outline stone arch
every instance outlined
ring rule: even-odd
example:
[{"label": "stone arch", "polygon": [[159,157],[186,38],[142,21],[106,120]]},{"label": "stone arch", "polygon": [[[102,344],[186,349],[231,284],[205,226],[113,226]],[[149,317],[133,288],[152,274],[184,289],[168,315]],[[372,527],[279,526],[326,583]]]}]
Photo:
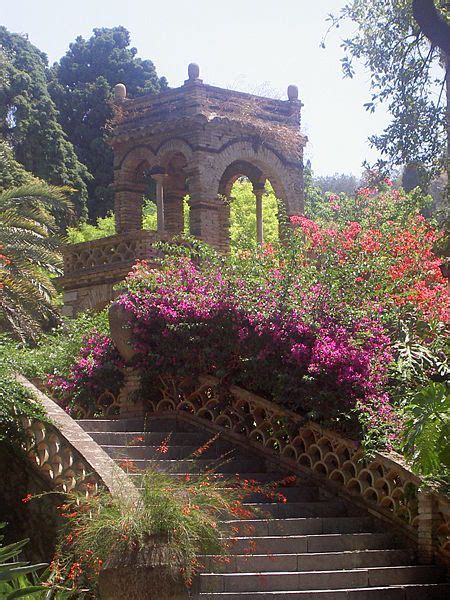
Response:
[{"label": "stone arch", "polygon": [[191,160],[193,155],[193,151],[191,147],[184,139],[180,138],[169,138],[161,143],[157,149],[156,154],[160,162],[163,163],[167,156],[174,154],[182,154],[185,158],[187,163]]},{"label": "stone arch", "polygon": [[288,192],[288,186],[285,182],[288,178],[288,174],[285,166],[278,156],[270,149],[264,145],[257,145],[247,141],[238,141],[227,146],[215,159],[215,166],[211,183],[211,187],[213,194],[220,195],[226,188],[225,180],[227,173],[231,175],[233,171],[233,165],[243,167],[247,172],[239,174],[247,176],[253,183],[255,178],[259,182],[263,182],[267,179],[269,179],[274,189],[276,196],[285,203],[286,209],[290,213],[290,195]]},{"label": "stone arch", "polygon": [[115,162],[115,168],[116,172],[124,175],[134,172],[139,164],[146,160],[149,166],[155,166],[157,159],[155,152],[148,146],[141,145],[134,147],[126,152],[125,154],[117,157],[117,162]]},{"label": "stone arch", "polygon": [[265,179],[264,174],[260,169],[251,163],[243,161],[235,161],[228,166],[223,173],[219,183],[218,194],[222,196],[229,197],[231,193],[232,186],[239,177],[244,176],[248,178],[254,186],[259,183],[263,184]]},{"label": "stone arch", "polygon": [[114,176],[116,228],[117,233],[142,229],[142,211],[143,197],[149,187],[145,177],[145,172],[149,170],[155,165],[156,157],[152,150],[147,146],[137,146],[126,153],[118,163]]}]

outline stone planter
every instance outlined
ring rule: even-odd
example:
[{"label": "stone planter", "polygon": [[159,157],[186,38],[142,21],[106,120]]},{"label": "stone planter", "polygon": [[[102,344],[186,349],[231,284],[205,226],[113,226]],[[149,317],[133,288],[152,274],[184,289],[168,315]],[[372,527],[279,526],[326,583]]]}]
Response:
[{"label": "stone planter", "polygon": [[133,346],[133,337],[131,329],[134,319],[133,315],[126,311],[121,305],[115,302],[109,307],[109,315],[110,335],[118,351],[126,363],[130,363],[136,355],[136,351]]},{"label": "stone planter", "polygon": [[179,570],[168,567],[175,561],[172,553],[168,551],[168,541],[166,536],[148,536],[146,543],[141,546],[134,546],[129,550],[117,554],[113,553],[105,562],[99,576],[99,592],[101,600],[187,600],[191,595]]},{"label": "stone planter", "polygon": [[100,600],[186,600],[191,596],[182,578],[176,579],[166,566],[144,567],[123,566],[114,568],[105,568],[100,572],[99,581]]}]

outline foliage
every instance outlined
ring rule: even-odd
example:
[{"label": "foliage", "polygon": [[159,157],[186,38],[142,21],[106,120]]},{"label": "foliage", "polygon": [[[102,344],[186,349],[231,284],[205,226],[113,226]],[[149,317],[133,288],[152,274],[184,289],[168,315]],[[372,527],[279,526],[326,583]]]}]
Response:
[{"label": "foliage", "polygon": [[318,176],[314,177],[314,184],[321,190],[322,194],[328,192],[336,194],[344,193],[347,194],[354,194],[360,184],[360,180],[352,174],[336,173],[335,174],[326,176]]},{"label": "foliage", "polygon": [[[235,182],[231,191],[230,220],[230,240],[232,250],[243,249],[255,249],[257,244],[256,237],[256,205],[251,182],[244,178]],[[277,216],[278,210],[277,201],[272,186],[267,182],[266,187],[267,191],[263,196],[263,236],[266,243],[275,243],[278,239],[278,220]]]},{"label": "foliage", "polygon": [[15,380],[11,372],[7,369],[2,356],[0,358],[0,442],[11,444],[15,444],[23,440],[23,430],[21,426],[20,419],[22,417],[39,420],[47,420],[44,410],[38,401],[20,384]]},{"label": "foliage", "polygon": [[406,457],[410,459],[416,470],[425,475],[437,474],[441,480],[450,477],[450,387],[449,383],[430,381],[428,384],[416,389],[410,402],[405,408],[406,416],[404,439],[405,440],[404,449]]},{"label": "foliage", "polygon": [[52,282],[52,276],[61,274],[62,259],[59,250],[61,239],[56,235],[57,227],[54,214],[67,214],[72,206],[66,197],[68,191],[64,188],[58,188],[41,183],[34,183],[20,187],[8,189],[0,193],[0,287],[2,291],[0,299],[0,322],[2,329],[10,331],[21,340],[32,339],[43,322],[57,321],[58,315],[53,303],[57,294]]},{"label": "foliage", "polygon": [[39,180],[33,176],[19,163],[15,159],[11,148],[5,141],[0,138],[0,191],[13,187],[17,187],[25,185],[29,185],[35,183],[39,183]]},{"label": "foliage", "polygon": [[317,419],[336,419],[359,400],[363,403],[386,405],[382,389],[390,356],[388,349],[389,339],[377,319],[348,319],[328,309],[325,289],[318,285],[308,290],[295,289],[296,285],[286,280],[289,274],[281,271],[276,256],[265,260],[261,273],[254,279],[247,266],[246,274],[222,265],[200,269],[188,258],[167,259],[161,271],[150,270],[142,263],[129,278],[129,292],[119,297],[119,303],[135,317],[133,335],[139,355],[137,361],[150,377],[160,372],[181,376],[213,372],[228,383],[237,383]]},{"label": "foliage", "polygon": [[135,97],[143,94],[156,93],[167,87],[166,78],[158,78],[153,63],[149,60],[138,59],[136,48],[130,47],[130,34],[123,26],[112,28],[96,28],[90,38],[86,40],[79,35],[71,45],[67,53],[50,70],[50,93],[59,113],[60,122],[80,161],[87,166],[93,177],[87,184],[89,196],[89,215],[91,219],[105,216],[112,207],[112,192],[109,186],[113,180],[113,169],[112,150],[106,142],[108,124],[113,115],[112,100],[112,89],[116,83],[125,83],[129,97]]},{"label": "foliage", "polygon": [[[69,243],[78,243],[115,235],[115,216],[109,213],[107,216],[98,218],[95,225],[85,222],[80,223],[75,227],[69,227],[67,233]],[[146,198],[143,208],[143,229],[156,230],[157,226],[156,211],[156,207],[155,203]],[[185,214],[187,205],[185,202]]]},{"label": "foliage", "polygon": [[[30,580],[28,576],[47,566],[46,564],[39,564],[31,565],[27,562],[17,560],[22,548],[28,543],[28,539],[5,546],[1,545],[4,537],[0,535],[0,596],[5,600],[12,600],[18,598],[23,598],[28,599],[42,597],[42,593],[46,588],[42,585],[36,585]],[[0,522],[0,530],[4,528],[6,524]]]},{"label": "foliage", "polygon": [[[142,567],[162,565],[177,579],[181,574],[188,585],[199,566],[198,555],[226,555],[229,549],[230,527],[222,520],[229,515],[237,515],[242,519],[252,515],[241,504],[242,498],[253,491],[253,486],[242,487],[220,478],[211,472],[179,478],[167,473],[148,469],[140,475],[141,492],[138,499],[132,499],[125,493],[112,496],[106,492],[87,499],[69,496],[67,502],[62,505],[62,514],[67,520],[66,530],[62,536],[52,565],[54,582],[72,583],[73,589],[85,586],[94,589],[101,567],[114,568],[122,566]],[[168,438],[157,448],[160,453],[168,452]],[[202,452],[208,447],[208,443],[197,451]]]},{"label": "foliage", "polygon": [[[364,0],[351,0],[342,9],[339,16],[330,16],[332,26],[338,26],[342,19],[356,25],[356,33],[343,41],[344,54],[342,65],[345,77],[354,77],[354,60],[361,61],[370,73],[372,96],[365,106],[372,113],[380,102],[386,102],[393,119],[383,133],[370,138],[371,143],[385,158],[379,164],[403,165],[413,162],[426,168],[432,175],[442,170],[446,136],[445,113],[445,72],[439,47],[431,44],[414,20],[411,0],[377,0],[369,3]],[[439,0],[435,3],[446,16],[447,1]]]},{"label": "foliage", "polygon": [[18,370],[28,378],[37,378],[43,381],[50,375],[69,376],[71,367],[83,344],[85,338],[95,331],[100,335],[107,333],[109,329],[107,311],[105,310],[98,313],[85,312],[74,318],[65,318],[60,325],[48,333],[41,333],[34,345],[30,347],[6,338],[0,339],[2,343],[2,360],[8,367],[10,371]]},{"label": "foliage", "polygon": [[58,375],[49,375],[46,381],[59,396],[67,411],[76,416],[80,408],[87,408],[92,405],[97,397],[106,389],[116,394],[119,392],[123,378],[121,374],[120,367],[124,366],[119,354],[111,340],[107,335],[100,334],[96,329],[82,339],[81,346],[78,353],[70,367],[68,377],[62,377]]},{"label": "foliage", "polygon": [[[418,387],[419,381],[406,380],[402,373],[401,329],[406,326],[414,343],[429,347],[434,354],[442,352],[442,324],[449,315],[449,294],[440,270],[440,262],[432,250],[440,234],[419,214],[426,201],[417,191],[407,194],[394,189],[387,179],[379,188],[361,188],[355,197],[330,194],[315,204],[317,221],[301,216],[291,217],[294,228],[282,244],[267,244],[256,251],[242,250],[225,258],[203,249],[201,244],[161,247],[168,255],[157,271],[140,262],[127,279],[128,290],[118,301],[134,316],[133,337],[138,354],[136,361],[151,380],[162,372],[178,376],[212,372],[226,383],[237,383],[328,424],[356,433],[356,424],[366,437],[375,436],[377,442],[390,446],[400,428],[392,403],[400,407],[408,392]],[[59,389],[74,382],[71,375],[58,383]],[[74,366],[90,352],[91,341],[83,351]],[[397,368],[388,368],[394,358],[398,358]],[[426,372],[420,386],[428,381],[430,374]],[[107,343],[99,337],[100,345]]]},{"label": "foliage", "polygon": [[47,58],[22,35],[11,33],[4,27],[0,27],[0,136],[11,145],[16,160],[36,176],[54,185],[66,185],[75,190],[74,201],[79,215],[83,214],[87,197],[86,181],[90,178],[86,168],[78,159],[72,145],[67,139],[58,119],[57,109],[48,92],[46,70]]}]

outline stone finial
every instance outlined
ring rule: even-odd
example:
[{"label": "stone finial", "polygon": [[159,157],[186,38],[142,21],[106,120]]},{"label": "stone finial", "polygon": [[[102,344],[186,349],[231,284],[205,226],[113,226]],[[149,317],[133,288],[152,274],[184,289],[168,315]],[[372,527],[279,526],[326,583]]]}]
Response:
[{"label": "stone finial", "polygon": [[295,85],[289,85],[287,91],[287,93],[289,101],[297,101],[299,96],[298,87]]},{"label": "stone finial", "polygon": [[127,93],[126,87],[123,83],[119,83],[114,86],[114,98],[117,103],[126,99]]},{"label": "stone finial", "polygon": [[199,66],[195,63],[190,63],[188,66],[188,75],[189,81],[194,81],[198,79],[199,79]]}]

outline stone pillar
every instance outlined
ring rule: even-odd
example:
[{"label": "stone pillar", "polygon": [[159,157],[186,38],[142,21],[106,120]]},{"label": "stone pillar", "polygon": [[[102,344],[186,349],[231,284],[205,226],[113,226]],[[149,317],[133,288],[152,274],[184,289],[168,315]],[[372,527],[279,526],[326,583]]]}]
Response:
[{"label": "stone pillar", "polygon": [[189,201],[190,211],[190,234],[208,243],[220,251],[220,244],[221,234],[220,236],[221,224],[220,203],[219,199],[211,201],[195,197],[191,197]]},{"label": "stone pillar", "polygon": [[153,174],[152,177],[156,182],[156,193],[157,215],[157,231],[159,235],[163,235],[165,231],[164,212],[164,183],[167,179],[167,175],[159,173],[157,174]]},{"label": "stone pillar", "polygon": [[429,564],[433,562],[434,554],[434,531],[439,517],[436,510],[436,500],[431,492],[419,490],[418,493],[418,559],[421,564]]},{"label": "stone pillar", "polygon": [[262,186],[258,185],[254,185],[253,190],[256,200],[256,233],[257,243],[262,246],[263,240],[263,211],[262,198],[265,191],[264,185]]},{"label": "stone pillar", "polygon": [[143,197],[146,191],[146,185],[139,183],[126,183],[124,184],[118,183],[114,185],[115,191],[115,206],[116,232],[120,234],[130,231],[138,230],[142,230],[142,213]]},{"label": "stone pillar", "polygon": [[221,252],[225,253],[229,252],[230,248],[230,205],[233,199],[230,197],[227,198],[223,197],[218,197],[219,205],[219,226],[217,247]]},{"label": "stone pillar", "polygon": [[168,191],[164,190],[164,219],[165,229],[167,233],[173,236],[180,235],[184,232],[184,220],[183,199],[186,192]]}]

